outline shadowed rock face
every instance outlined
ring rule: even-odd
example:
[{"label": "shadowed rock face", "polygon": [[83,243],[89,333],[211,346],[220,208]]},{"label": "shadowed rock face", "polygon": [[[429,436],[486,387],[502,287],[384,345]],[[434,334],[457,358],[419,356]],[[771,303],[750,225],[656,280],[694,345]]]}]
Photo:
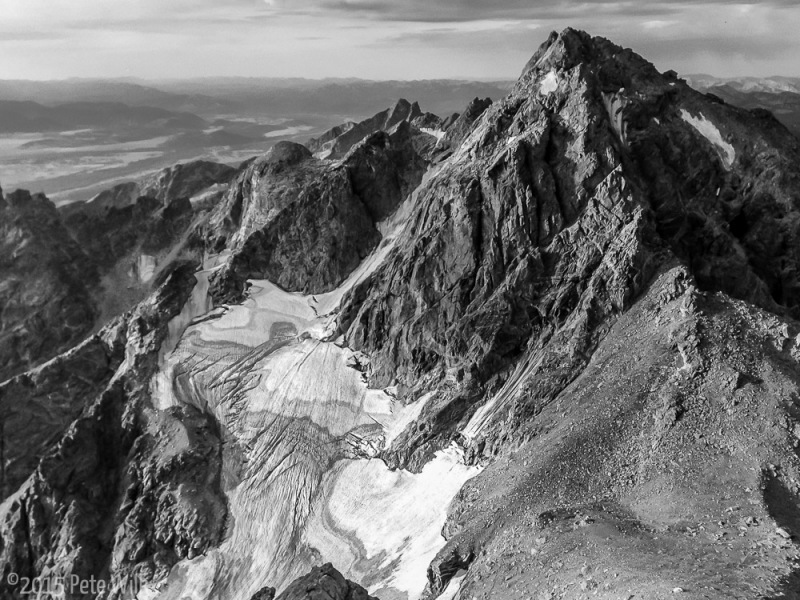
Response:
[{"label": "shadowed rock face", "polygon": [[184,197],[176,197],[164,206],[159,199],[142,196],[133,203],[121,208],[110,208],[101,215],[81,212],[72,212],[65,220],[65,224],[83,250],[97,262],[105,272],[111,270],[120,260],[133,254],[157,255],[165,250],[172,251],[188,230],[194,219],[194,212],[188,199]]},{"label": "shadowed rock face", "polygon": [[0,207],[0,381],[40,363],[82,340],[92,330],[97,312],[89,290],[97,281],[98,274],[95,266],[68,234],[54,205],[42,195],[32,195],[24,191],[17,191],[7,195]]},{"label": "shadowed rock face", "polygon": [[288,587],[278,596],[277,600],[377,600],[372,596],[370,596],[364,588],[344,578],[329,562],[328,563],[319,567],[314,567],[310,573],[298,579]]},{"label": "shadowed rock face", "polygon": [[427,163],[416,151],[410,130],[402,124],[390,133],[378,132],[361,141],[340,163],[332,163],[315,158],[301,145],[288,142],[280,142],[263,157],[256,160],[239,177],[224,200],[212,214],[207,227],[209,243],[215,250],[228,249],[232,253],[226,265],[212,277],[211,293],[217,303],[237,301],[243,297],[246,279],[268,279],[288,290],[309,293],[322,293],[335,289],[377,245],[380,239],[376,223],[391,214],[420,181]]},{"label": "shadowed rock face", "polygon": [[416,136],[408,122],[402,122],[388,131],[380,131],[368,136],[348,153],[342,162],[349,175],[354,193],[362,200],[371,219],[376,223],[389,217],[401,203],[418,186],[427,167],[427,163],[416,143]]},{"label": "shadowed rock face", "polygon": [[[24,577],[47,575],[85,580],[102,578],[109,586],[125,587],[134,573],[141,579],[164,576],[173,562],[200,552],[218,541],[224,505],[218,497],[219,443],[213,422],[190,407],[158,414],[148,410],[148,380],[157,368],[159,348],[168,335],[170,321],[180,313],[195,284],[193,264],[176,269],[153,295],[117,322],[106,327],[96,339],[34,372],[19,377],[0,388],[5,425],[25,428],[30,444],[4,480],[7,485],[21,481],[26,460],[39,453],[39,462],[5,505],[0,531],[4,543],[0,552],[1,593],[15,595],[21,591],[8,576],[12,572]],[[71,390],[72,382],[61,371],[92,359],[94,345],[110,356],[83,374],[92,379]],[[8,416],[31,410],[30,404],[47,411],[47,420],[9,422]],[[57,381],[66,386],[62,407],[53,403],[52,387]],[[78,415],[65,401],[80,402]],[[68,597],[81,596],[76,589]],[[60,409],[64,418],[56,420]]]},{"label": "shadowed rock face", "polygon": [[128,310],[150,293],[156,280],[170,269],[169,265],[181,259],[196,257],[203,245],[189,233],[206,207],[203,203],[192,204],[188,197],[229,179],[234,170],[224,165],[198,162],[166,169],[132,192],[151,192],[153,196],[133,196],[120,202],[74,203],[57,209],[44,195],[17,190],[0,203],[0,381],[35,366],[77,344],[108,321]]}]

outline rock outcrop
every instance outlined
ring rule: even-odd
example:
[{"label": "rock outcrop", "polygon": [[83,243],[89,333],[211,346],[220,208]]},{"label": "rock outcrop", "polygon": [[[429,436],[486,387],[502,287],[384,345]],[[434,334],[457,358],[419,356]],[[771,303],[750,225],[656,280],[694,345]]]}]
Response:
[{"label": "rock outcrop", "polygon": [[65,228],[54,205],[41,194],[33,195],[22,190],[6,195],[0,206],[0,381],[37,365],[81,341],[93,329],[98,311],[89,290],[99,279],[99,272]]},{"label": "rock outcrop", "polygon": [[[116,594],[125,591],[134,579],[137,583],[166,575],[171,564],[218,541],[224,505],[217,497],[219,465],[215,463],[219,448],[215,430],[206,417],[190,409],[157,414],[149,410],[149,380],[158,365],[159,348],[168,336],[169,324],[180,313],[195,284],[192,264],[175,269],[151,297],[102,331],[99,338],[41,368],[37,373],[22,375],[1,390],[5,425],[26,428],[18,432],[7,432],[25,448],[8,448],[24,459],[38,456],[38,463],[21,486],[6,503],[0,530],[4,542],[0,554],[3,593],[15,596],[22,594],[15,576],[61,578],[66,581],[101,581]],[[112,352],[112,360],[100,358],[82,377],[76,372],[75,379],[84,381],[61,390],[62,406],[74,412],[56,423],[52,411],[47,422],[26,422],[19,417],[7,422],[7,415],[20,415],[34,405],[53,411],[52,387],[57,379],[66,384],[63,369],[91,360],[99,352],[90,346],[104,344],[99,353]],[[16,483],[23,477],[22,467],[13,462],[14,468],[5,483]],[[87,592],[69,589],[67,597],[80,597]],[[157,422],[161,437],[153,436]]]},{"label": "rock outcrop", "polygon": [[442,127],[446,133],[444,138],[447,144],[455,148],[458,147],[469,134],[473,128],[475,123],[492,104],[491,98],[475,98],[469,104],[465,110],[460,115],[455,115],[452,121],[443,123]]},{"label": "rock outcrop", "polygon": [[236,174],[237,170],[227,165],[208,161],[199,160],[171,166],[139,180],[121,183],[98,194],[86,202],[75,202],[60,208],[64,216],[71,216],[74,211],[91,216],[102,216],[111,209],[123,209],[136,203],[137,199],[143,196],[153,198],[165,205],[178,199],[212,202],[225,192],[229,184]]},{"label": "rock outcrop", "polygon": [[532,59],[510,96],[490,107],[463,143],[418,193],[419,200],[406,238],[376,273],[353,291],[340,321],[348,343],[372,357],[370,376],[373,385],[401,384],[411,400],[435,387],[438,399],[427,403],[420,420],[427,426],[404,433],[386,459],[416,468],[452,439],[487,398],[501,397],[487,422],[479,455],[491,456],[503,448],[505,413],[511,429],[554,398],[582,371],[598,343],[620,315],[630,308],[662,263],[677,258],[689,265],[701,289],[722,291],[782,314],[796,314],[798,277],[797,142],[776,122],[763,123],[747,112],[720,105],[659,73],[645,60],[606,41],[570,30],[549,40]]},{"label": "rock outcrop", "polygon": [[[309,574],[297,579],[282,593],[278,596],[277,600],[378,600],[368,594],[364,588],[344,578],[331,564],[328,563],[319,567],[314,567]],[[254,600],[259,600],[254,596]]]},{"label": "rock outcrop", "polygon": [[312,152],[317,153],[323,158],[337,159],[342,157],[354,146],[370,135],[380,131],[388,132],[400,124],[405,123],[410,125],[418,132],[424,129],[429,130],[436,130],[440,129],[442,122],[438,116],[423,112],[417,102],[411,103],[404,99],[400,99],[395,105],[363,121],[357,123],[351,122],[335,127],[319,137],[309,140],[308,147]]},{"label": "rock outcrop", "polygon": [[355,146],[341,161],[334,163],[314,158],[304,146],[290,142],[280,142],[265,155],[249,165],[211,216],[206,229],[209,247],[216,252],[226,248],[232,253],[226,265],[212,276],[211,293],[217,303],[242,300],[246,279],[269,279],[287,290],[317,293],[330,291],[343,281],[378,244],[380,237],[376,224],[390,214],[418,184],[428,164],[417,152],[409,128],[402,124],[390,133],[378,131]]}]

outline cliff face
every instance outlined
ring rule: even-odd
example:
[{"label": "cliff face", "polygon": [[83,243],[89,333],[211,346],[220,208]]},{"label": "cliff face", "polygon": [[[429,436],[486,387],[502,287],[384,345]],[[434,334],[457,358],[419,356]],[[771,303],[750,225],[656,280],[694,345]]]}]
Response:
[{"label": "cliff face", "polygon": [[43,196],[18,191],[7,195],[0,203],[0,308],[0,381],[38,364],[82,340],[92,330],[97,310],[88,290],[100,277],[95,267],[67,232],[54,205]]},{"label": "cliff face", "polygon": [[374,115],[370,118],[357,123],[351,122],[333,128],[318,138],[309,140],[308,147],[312,152],[317,153],[323,158],[337,159],[342,157],[354,146],[370,135],[382,131],[387,132],[402,124],[411,125],[421,137],[432,135],[421,130],[435,131],[442,127],[442,120],[434,114],[423,112],[417,102],[411,103],[404,99],[400,99],[395,105]]},{"label": "cliff face", "polygon": [[420,181],[428,163],[416,152],[410,127],[400,125],[390,133],[379,131],[360,142],[339,162],[333,163],[314,158],[306,147],[288,142],[280,142],[263,157],[256,160],[242,173],[210,218],[207,228],[209,243],[216,252],[226,248],[231,254],[223,268],[212,276],[211,294],[217,302],[241,300],[247,279],[269,279],[287,290],[320,293],[330,291],[340,284],[377,245],[381,237],[375,225],[391,214]]},{"label": "cliff face", "polygon": [[[52,577],[67,581],[103,580],[107,588],[124,589],[134,564],[153,577],[163,577],[176,560],[194,555],[219,539],[224,503],[218,495],[219,443],[214,425],[203,415],[188,408],[157,414],[149,409],[148,381],[158,367],[159,350],[168,338],[170,325],[181,312],[195,284],[191,263],[173,271],[153,295],[79,347],[30,373],[21,375],[0,387],[0,401],[3,411],[5,457],[13,468],[4,473],[6,497],[0,531],[4,543],[1,552],[3,594],[22,594],[13,577]],[[189,492],[194,489],[193,502],[176,504],[174,498]],[[71,598],[86,595],[77,587],[67,592]],[[63,386],[56,398],[52,392],[56,386]]]},{"label": "cliff face", "polygon": [[[176,261],[199,258],[202,254],[202,240],[193,232],[223,187],[235,170],[224,165],[198,162],[163,170],[142,184],[135,183],[120,202],[97,199],[88,203],[76,203],[57,208],[43,195],[20,190],[10,194],[0,204],[0,359],[0,383],[15,374],[36,366],[79,343],[86,337],[145,298]],[[127,183],[107,193],[114,196]]]},{"label": "cliff face", "polygon": [[434,388],[440,391],[422,413],[429,426],[401,441],[386,457],[400,465],[419,465],[462,430],[486,397],[495,397],[491,417],[482,410],[483,430],[478,454],[493,455],[506,434],[505,413],[511,429],[556,396],[583,370],[598,343],[621,314],[629,309],[661,266],[677,259],[688,266],[701,289],[725,292],[779,314],[796,315],[798,274],[797,142],[781,125],[705,98],[678,81],[661,75],[645,60],[606,41],[569,30],[550,39],[532,59],[510,96],[488,108],[459,148],[417,193],[420,199],[405,238],[377,272],[353,291],[343,307],[341,325],[348,343],[372,356],[371,380],[376,386],[398,382],[413,399]]},{"label": "cliff face", "polygon": [[[473,101],[461,116],[442,121],[405,102],[358,125],[344,125],[306,147],[284,142],[247,164],[208,211],[182,199],[144,199],[92,219],[49,223],[77,258],[95,253],[100,277],[120,276],[132,256],[155,256],[150,288],[132,309],[59,357],[0,385],[3,431],[2,576],[10,595],[9,573],[102,578],[114,599],[141,585],[145,597],[259,600],[306,598],[352,599],[653,597],[797,597],[800,526],[800,346],[798,262],[800,258],[800,151],[797,140],[771,117],[725,105],[606,40],[568,29],[543,43],[506,99]],[[0,210],[21,202],[10,196]]]},{"label": "cliff face", "polygon": [[135,181],[124,182],[98,194],[87,202],[77,202],[61,207],[62,214],[69,216],[76,212],[94,216],[101,216],[111,209],[122,209],[134,204],[139,197],[153,198],[165,205],[177,199],[200,201],[208,197],[217,197],[223,193],[236,174],[236,169],[227,165],[208,161],[198,160],[169,167]]}]

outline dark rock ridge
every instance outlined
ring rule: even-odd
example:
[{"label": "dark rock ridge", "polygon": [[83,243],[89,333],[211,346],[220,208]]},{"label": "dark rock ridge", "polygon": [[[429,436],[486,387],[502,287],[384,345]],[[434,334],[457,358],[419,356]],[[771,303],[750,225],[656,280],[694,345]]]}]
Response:
[{"label": "dark rock ridge", "polygon": [[404,99],[400,99],[395,105],[359,123],[349,122],[333,128],[318,138],[310,139],[307,146],[313,153],[319,153],[325,158],[341,158],[355,145],[368,136],[379,131],[388,131],[401,123],[407,123],[413,126],[416,131],[423,128],[436,129],[441,127],[442,122],[439,117],[431,113],[424,113],[417,102],[411,103]]},{"label": "dark rock ridge", "polygon": [[[45,401],[57,383],[68,384],[61,396],[64,409],[83,403],[77,419],[48,417],[48,421],[27,423],[25,432],[11,433],[27,447],[12,449],[22,457],[39,455],[38,465],[13,496],[0,528],[4,544],[0,548],[0,592],[6,597],[20,597],[21,591],[8,576],[11,572],[29,578],[45,572],[57,577],[107,580],[115,598],[131,588],[133,578],[139,583],[164,576],[178,559],[194,556],[219,540],[224,505],[219,492],[219,441],[212,421],[190,408],[154,412],[149,403],[149,381],[158,366],[159,350],[167,334],[169,321],[178,315],[193,289],[195,264],[188,263],[174,270],[151,296],[103,330],[95,340],[44,366],[36,373],[23,375],[1,388],[4,416],[26,410],[30,403],[56,409]],[[62,370],[82,364],[84,381],[73,385],[64,380]],[[24,474],[19,466],[6,479],[15,483]],[[154,437],[156,421],[159,431],[173,434]],[[83,597],[74,589],[68,597]],[[91,347],[104,342],[99,351]]]},{"label": "dark rock ridge", "polygon": [[[291,584],[278,596],[276,600],[378,600],[369,594],[363,587],[348,580],[337,570],[333,567],[330,562],[319,567],[314,567],[310,573],[299,578]],[[265,588],[253,595],[252,600],[275,600],[275,588]]]},{"label": "dark rock ridge", "polygon": [[88,201],[71,203],[60,208],[61,212],[67,217],[72,216],[73,212],[81,213],[90,216],[101,216],[112,208],[121,209],[134,204],[138,198],[143,196],[153,198],[165,205],[177,199],[191,199],[206,194],[210,196],[218,196],[227,189],[227,186],[236,175],[236,169],[227,165],[207,161],[199,160],[167,167],[138,181],[124,182],[98,194]]},{"label": "dark rock ridge", "polygon": [[428,164],[415,150],[413,131],[403,122],[389,133],[379,130],[355,146],[341,161],[334,163],[314,158],[304,146],[288,142],[281,142],[247,167],[209,219],[206,236],[213,250],[228,248],[233,252],[228,262],[212,279],[211,293],[217,303],[236,301],[243,297],[246,279],[269,279],[287,290],[317,293],[334,289],[381,240],[375,224],[393,211],[418,184]]},{"label": "dark rock ridge", "polygon": [[445,141],[447,145],[455,148],[459,146],[471,131],[475,123],[492,104],[491,98],[475,98],[469,104],[462,114],[453,115],[450,121],[445,121],[442,125],[442,129],[446,132]]},{"label": "dark rock ridge", "polygon": [[76,344],[111,319],[128,310],[150,293],[154,283],[177,261],[197,258],[203,249],[202,240],[193,233],[208,210],[222,194],[235,170],[228,166],[199,161],[162,170],[147,181],[122,185],[102,194],[94,201],[87,203],[78,202],[57,208],[43,195],[17,190],[0,203],[0,381],[37,365]]},{"label": "dark rock ridge", "polygon": [[92,330],[97,312],[89,290],[100,279],[96,267],[66,230],[54,205],[41,194],[32,195],[25,191],[17,191],[7,195],[0,205],[0,381],[32,367],[81,341]]}]

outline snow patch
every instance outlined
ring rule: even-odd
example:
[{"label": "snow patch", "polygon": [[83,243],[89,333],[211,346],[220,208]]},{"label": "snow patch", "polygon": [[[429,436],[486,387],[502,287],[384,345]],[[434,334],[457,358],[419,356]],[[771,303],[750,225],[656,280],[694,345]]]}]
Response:
[{"label": "snow patch", "polygon": [[421,131],[436,138],[438,142],[442,140],[445,136],[446,132],[441,130],[430,128],[421,128]]},{"label": "snow patch", "polygon": [[446,588],[438,598],[437,600],[455,600],[461,588],[462,583],[466,577],[466,573],[454,576],[450,581]]},{"label": "snow patch", "polygon": [[429,400],[433,397],[434,393],[427,393],[410,405],[406,406],[396,406],[400,403],[394,399],[392,403],[392,411],[394,418],[393,422],[384,424],[386,431],[384,445],[388,448],[392,443],[405,429],[409,425],[414,421],[418,419],[423,409]]},{"label": "snow patch", "polygon": [[137,260],[137,271],[139,282],[143,284],[148,283],[153,277],[156,266],[156,258],[153,256],[145,254],[141,254]]},{"label": "snow patch", "polygon": [[550,71],[542,79],[539,84],[539,93],[542,95],[548,95],[556,91],[559,83],[557,75],[555,71]]},{"label": "snow patch", "polygon": [[445,542],[441,532],[446,520],[448,507],[452,499],[466,482],[480,472],[480,468],[464,466],[459,449],[452,447],[439,452],[417,475],[404,471],[390,471],[382,461],[342,461],[329,473],[326,487],[330,488],[328,499],[312,516],[306,539],[308,545],[319,550],[324,557],[335,557],[352,578],[363,581],[372,574],[389,570],[391,576],[370,586],[369,593],[384,598],[393,591],[405,593],[410,600],[421,597],[427,582],[422,575]]},{"label": "snow patch", "polygon": [[682,109],[681,112],[682,119],[689,124],[717,148],[721,152],[723,161],[727,169],[730,168],[735,160],[735,150],[732,145],[724,141],[718,128],[710,121],[701,114],[697,117],[693,116],[687,111]]}]

